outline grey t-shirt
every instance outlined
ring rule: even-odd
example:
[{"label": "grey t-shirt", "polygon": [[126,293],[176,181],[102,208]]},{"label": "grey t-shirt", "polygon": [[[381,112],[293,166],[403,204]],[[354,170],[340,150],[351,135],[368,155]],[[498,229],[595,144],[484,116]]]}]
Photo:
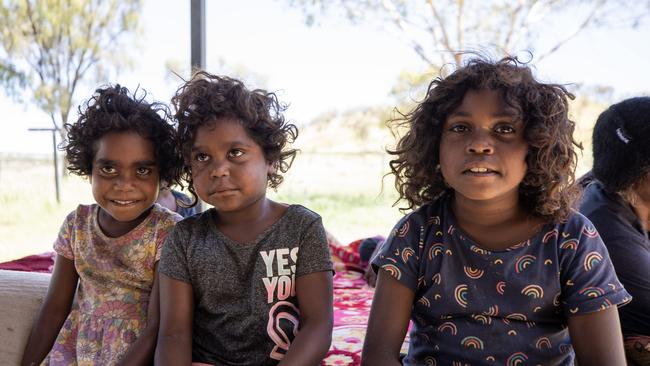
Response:
[{"label": "grey t-shirt", "polygon": [[192,361],[218,365],[275,365],[283,358],[299,328],[299,311],[295,288],[295,279],[309,273],[333,270],[325,233],[320,216],[300,205],[291,205],[280,219],[251,242],[243,244],[234,242],[219,231],[214,224],[217,212],[212,209],[179,222],[166,240],[159,266],[160,272],[172,278],[189,283],[193,286],[194,306]]}]

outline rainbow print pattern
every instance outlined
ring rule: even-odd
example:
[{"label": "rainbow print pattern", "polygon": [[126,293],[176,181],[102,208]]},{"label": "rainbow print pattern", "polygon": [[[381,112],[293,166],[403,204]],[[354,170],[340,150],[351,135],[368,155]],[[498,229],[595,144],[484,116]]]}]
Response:
[{"label": "rainbow print pattern", "polygon": [[411,317],[415,324],[409,354],[404,360],[404,365],[461,365],[486,363],[513,365],[544,364],[551,358],[570,364],[574,357],[567,328],[567,316],[605,309],[628,301],[629,296],[616,278],[599,235],[581,215],[572,215],[563,223],[545,225],[543,230],[527,240],[522,240],[503,251],[487,250],[476,243],[452,220],[453,216],[449,214],[449,200],[443,198],[436,203],[423,206],[403,219],[396,227],[373,262],[417,294]]},{"label": "rainbow print pattern", "polygon": [[464,269],[464,271],[467,276],[468,277],[472,279],[479,279],[483,276],[484,272],[483,270],[473,268],[465,266]]},{"label": "rainbow print pattern", "polygon": [[461,341],[461,345],[466,348],[470,348],[479,349],[481,350],[485,348],[484,347],[483,341],[479,338],[475,336],[470,336],[463,338]]},{"label": "rainbow print pattern", "polygon": [[515,265],[515,269],[516,273],[520,273],[524,271],[530,265],[535,262],[536,258],[535,256],[528,254],[522,256],[517,259]]},{"label": "rainbow print pattern", "polygon": [[528,357],[525,353],[521,352],[517,352],[508,357],[506,364],[509,366],[514,366],[523,364],[527,359],[528,361]]},{"label": "rainbow print pattern", "polygon": [[585,271],[589,271],[595,266],[599,264],[603,261],[603,256],[598,252],[595,251],[593,252],[588,253],[584,260],[584,267]]},{"label": "rainbow print pattern", "polygon": [[544,293],[542,287],[538,285],[537,285],[532,284],[527,286],[522,289],[521,293],[527,296],[529,296],[535,299],[538,299],[543,297]]},{"label": "rainbow print pattern", "polygon": [[456,287],[454,294],[455,298],[459,305],[463,307],[467,307],[468,287],[466,284],[461,284]]}]

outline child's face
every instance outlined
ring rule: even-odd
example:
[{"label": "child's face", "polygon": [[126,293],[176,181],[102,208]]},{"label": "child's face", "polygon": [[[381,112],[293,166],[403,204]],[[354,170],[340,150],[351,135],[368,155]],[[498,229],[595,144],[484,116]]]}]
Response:
[{"label": "child's face", "polygon": [[96,151],[93,161],[91,179],[93,196],[100,207],[116,221],[123,223],[135,221],[152,206],[157,198],[159,187],[159,174],[156,163],[153,144],[136,133],[132,132],[108,133],[97,141],[95,147]]},{"label": "child's face", "polygon": [[233,119],[224,118],[217,120],[215,124],[200,127],[197,131],[191,155],[191,168],[194,187],[198,196],[204,201],[212,205],[220,212],[240,212],[251,207],[265,197],[267,182],[267,177],[273,167],[267,161],[261,148],[248,134],[242,124]]},{"label": "child's face", "polygon": [[518,200],[518,187],[527,171],[526,157],[528,150],[528,144],[524,137],[524,126],[522,121],[509,112],[500,92],[488,90],[467,91],[460,106],[449,115],[444,123],[440,144],[440,164],[442,173],[447,183],[455,190],[456,194],[471,200],[496,200],[507,199]]}]

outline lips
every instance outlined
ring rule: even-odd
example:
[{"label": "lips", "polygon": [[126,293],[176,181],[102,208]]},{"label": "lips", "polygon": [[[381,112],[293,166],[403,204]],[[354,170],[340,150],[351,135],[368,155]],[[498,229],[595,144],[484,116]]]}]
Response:
[{"label": "lips", "polygon": [[224,194],[231,193],[237,190],[236,188],[230,187],[219,187],[219,188],[209,191],[210,196],[211,195],[216,194]]},{"label": "lips", "polygon": [[474,163],[472,164],[467,164],[462,171],[463,174],[480,175],[490,175],[501,174],[497,170],[493,168],[486,164],[480,164]]},{"label": "lips", "polygon": [[115,205],[118,206],[130,206],[140,201],[137,200],[120,200],[110,199],[109,201]]}]

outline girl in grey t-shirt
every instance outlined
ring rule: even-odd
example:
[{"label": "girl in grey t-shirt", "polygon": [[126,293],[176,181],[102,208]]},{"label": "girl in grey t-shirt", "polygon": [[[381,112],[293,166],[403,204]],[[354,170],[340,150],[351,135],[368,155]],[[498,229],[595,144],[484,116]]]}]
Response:
[{"label": "girl in grey t-shirt", "polygon": [[276,188],[282,181],[281,174],[287,171],[296,152],[285,147],[297,137],[297,127],[284,121],[282,108],[274,94],[261,90],[248,91],[239,80],[198,72],[183,85],[172,100],[179,125],[179,138],[185,162],[185,177],[192,193],[214,207],[179,223],[166,241],[160,265],[161,320],[156,359],[158,365],[178,365],[193,362],[216,365],[269,365],[318,364],[326,354],[331,342],[332,322],[332,268],[325,233],[320,216],[301,206],[278,203],[266,198],[266,187]]}]

